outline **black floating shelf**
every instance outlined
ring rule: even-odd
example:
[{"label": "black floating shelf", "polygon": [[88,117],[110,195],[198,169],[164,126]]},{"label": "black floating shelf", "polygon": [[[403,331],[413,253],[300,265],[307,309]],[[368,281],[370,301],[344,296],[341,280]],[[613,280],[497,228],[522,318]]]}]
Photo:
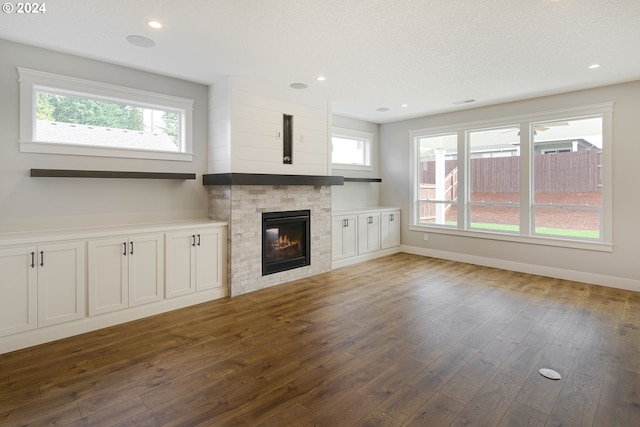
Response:
[{"label": "black floating shelf", "polygon": [[345,177],[344,180],[344,182],[382,182],[382,179],[380,178],[351,178]]},{"label": "black floating shelf", "polygon": [[221,174],[207,174],[203,175],[203,185],[343,185],[345,179],[341,176],[327,176],[305,175],[293,175],[261,174],[227,173]]},{"label": "black floating shelf", "polygon": [[53,177],[76,178],[117,178],[140,179],[162,179],[185,180],[193,180],[197,177],[195,173],[175,173],[153,172],[139,172],[117,171],[78,170],[43,169],[31,169],[31,177]]}]

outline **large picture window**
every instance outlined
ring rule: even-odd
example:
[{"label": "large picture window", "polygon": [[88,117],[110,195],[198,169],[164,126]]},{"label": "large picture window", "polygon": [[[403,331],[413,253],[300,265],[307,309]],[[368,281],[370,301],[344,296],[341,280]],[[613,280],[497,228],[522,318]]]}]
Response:
[{"label": "large picture window", "polygon": [[27,152],[179,160],[191,160],[191,120],[192,100],[116,86],[37,71],[19,68],[21,95],[21,151]]},{"label": "large picture window", "polygon": [[448,129],[427,129],[412,132],[413,183],[415,202],[411,218],[412,230],[444,233],[611,251],[611,169],[610,164],[612,103],[483,123],[463,125]]}]

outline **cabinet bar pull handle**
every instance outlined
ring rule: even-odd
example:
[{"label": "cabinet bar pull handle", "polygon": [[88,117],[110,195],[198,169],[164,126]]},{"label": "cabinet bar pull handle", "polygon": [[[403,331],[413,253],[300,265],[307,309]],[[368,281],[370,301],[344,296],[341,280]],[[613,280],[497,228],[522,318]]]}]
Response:
[{"label": "cabinet bar pull handle", "polygon": [[41,259],[40,265],[41,267],[44,266],[44,252],[42,251],[40,251],[40,255]]},{"label": "cabinet bar pull handle", "polygon": [[196,245],[196,235],[194,235],[196,234],[192,235],[192,246],[195,247]]},{"label": "cabinet bar pull handle", "polygon": [[126,256],[127,254],[127,244],[125,241],[123,244],[124,250],[123,255]]},{"label": "cabinet bar pull handle", "polygon": [[201,236],[199,233],[197,236],[197,246],[200,246],[201,244]]},{"label": "cabinet bar pull handle", "polygon": [[394,214],[391,214],[390,217],[390,221],[394,221]]},{"label": "cabinet bar pull handle", "polygon": [[35,266],[35,252],[31,252],[31,268],[34,268]]},{"label": "cabinet bar pull handle", "polygon": [[368,217],[368,222],[369,224],[373,223],[373,217],[371,216]]},{"label": "cabinet bar pull handle", "polygon": [[132,240],[130,243],[131,250],[130,248],[130,254],[133,255],[134,253],[134,243]]}]

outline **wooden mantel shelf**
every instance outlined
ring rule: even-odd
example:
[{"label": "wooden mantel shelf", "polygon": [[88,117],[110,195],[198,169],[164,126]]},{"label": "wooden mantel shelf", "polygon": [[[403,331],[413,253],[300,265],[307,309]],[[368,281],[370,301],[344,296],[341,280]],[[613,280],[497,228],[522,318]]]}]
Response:
[{"label": "wooden mantel shelf", "polygon": [[228,173],[223,173],[221,174],[207,174],[203,175],[203,185],[297,185],[344,185],[344,178],[340,176],[295,175],[264,174]]},{"label": "wooden mantel shelf", "polygon": [[382,179],[380,178],[351,178],[345,177],[344,180],[344,182],[382,182]]},{"label": "wooden mantel shelf", "polygon": [[185,180],[193,180],[197,177],[195,173],[176,173],[154,172],[109,171],[89,170],[71,170],[49,169],[31,169],[31,177],[53,177],[76,178],[117,178],[140,179],[162,179]]}]

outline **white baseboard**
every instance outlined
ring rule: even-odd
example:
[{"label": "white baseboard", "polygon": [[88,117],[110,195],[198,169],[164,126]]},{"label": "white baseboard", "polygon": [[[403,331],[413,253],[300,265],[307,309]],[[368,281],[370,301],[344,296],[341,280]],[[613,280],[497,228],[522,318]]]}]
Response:
[{"label": "white baseboard", "polygon": [[585,272],[557,268],[484,257],[430,249],[404,245],[401,245],[401,251],[406,253],[484,266],[525,273],[598,285],[632,291],[640,292],[640,280],[631,279]]},{"label": "white baseboard", "polygon": [[178,297],[163,300],[153,303],[133,307],[96,316],[85,317],[81,319],[6,336],[0,338],[0,354],[17,350],[100,329],[179,309],[224,297],[227,292],[225,287],[197,292]]},{"label": "white baseboard", "polygon": [[355,256],[333,261],[331,267],[333,269],[355,264],[358,263],[397,253],[401,252],[401,248],[399,246],[369,253]]}]

